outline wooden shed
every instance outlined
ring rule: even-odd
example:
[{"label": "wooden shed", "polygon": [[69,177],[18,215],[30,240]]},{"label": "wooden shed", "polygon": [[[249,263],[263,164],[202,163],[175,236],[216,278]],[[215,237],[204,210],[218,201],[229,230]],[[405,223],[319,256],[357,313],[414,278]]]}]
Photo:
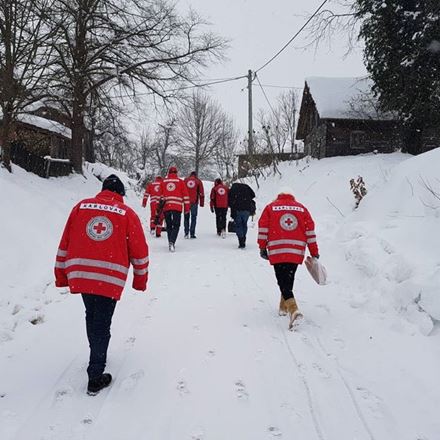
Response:
[{"label": "wooden shed", "polygon": [[306,79],[301,105],[296,138],[304,141],[305,152],[314,157],[319,158],[343,155],[352,155],[374,151],[383,152],[391,152],[402,147],[402,138],[400,125],[393,114],[380,112],[372,91],[372,82],[365,78],[334,78],[312,77]]}]

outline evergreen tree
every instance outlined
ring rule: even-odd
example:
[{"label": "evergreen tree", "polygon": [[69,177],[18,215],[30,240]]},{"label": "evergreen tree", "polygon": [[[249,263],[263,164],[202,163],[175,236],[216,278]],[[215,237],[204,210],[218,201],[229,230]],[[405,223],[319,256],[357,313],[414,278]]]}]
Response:
[{"label": "evergreen tree", "polygon": [[364,56],[367,68],[375,84],[375,91],[383,110],[397,112],[403,123],[405,151],[418,155],[422,150],[422,133],[425,128],[436,126],[440,123],[440,5],[439,0],[356,0],[356,14],[361,22],[360,36],[365,42]]}]

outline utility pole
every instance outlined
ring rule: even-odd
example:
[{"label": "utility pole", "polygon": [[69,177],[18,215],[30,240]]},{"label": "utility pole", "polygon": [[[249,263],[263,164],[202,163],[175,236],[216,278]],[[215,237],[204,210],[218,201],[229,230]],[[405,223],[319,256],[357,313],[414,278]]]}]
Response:
[{"label": "utility pole", "polygon": [[252,82],[253,80],[252,75],[252,71],[248,69],[248,154],[252,154],[254,153],[253,130],[253,123],[252,102]]}]

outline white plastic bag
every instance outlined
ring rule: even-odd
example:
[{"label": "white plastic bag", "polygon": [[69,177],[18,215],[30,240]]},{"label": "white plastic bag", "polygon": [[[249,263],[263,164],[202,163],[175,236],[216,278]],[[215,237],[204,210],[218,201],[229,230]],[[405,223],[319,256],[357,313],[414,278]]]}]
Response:
[{"label": "white plastic bag", "polygon": [[324,266],[320,263],[318,259],[308,256],[305,261],[305,264],[310,274],[317,284],[321,285],[325,285],[327,281],[327,272]]}]

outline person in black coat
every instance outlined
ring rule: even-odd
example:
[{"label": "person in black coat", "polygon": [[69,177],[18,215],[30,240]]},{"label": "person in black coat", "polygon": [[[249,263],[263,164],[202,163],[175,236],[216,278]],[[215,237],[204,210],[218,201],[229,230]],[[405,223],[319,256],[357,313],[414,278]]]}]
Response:
[{"label": "person in black coat", "polygon": [[234,183],[230,189],[229,194],[229,206],[231,209],[231,217],[234,219],[236,231],[239,243],[239,248],[244,249],[246,245],[247,223],[250,215],[254,215],[255,213],[255,193],[249,185],[242,183]]}]

